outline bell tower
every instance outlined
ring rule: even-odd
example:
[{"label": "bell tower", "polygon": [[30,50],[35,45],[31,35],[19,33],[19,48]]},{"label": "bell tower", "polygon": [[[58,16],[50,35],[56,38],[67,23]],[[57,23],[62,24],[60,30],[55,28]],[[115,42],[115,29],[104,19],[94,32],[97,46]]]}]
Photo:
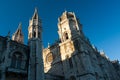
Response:
[{"label": "bell tower", "polygon": [[[58,31],[59,37],[61,41],[62,42],[58,45],[60,46],[61,59],[63,66],[63,70],[65,77],[66,80],[74,80],[72,79],[76,80],[76,74],[74,74],[75,71],[75,73],[77,72],[73,69],[75,68],[73,57],[76,53],[77,52],[77,48],[75,48],[75,44],[74,44],[77,39],[81,36],[83,36],[82,30],[82,26],[79,21],[76,17],[74,13],[73,12],[69,12],[65,11],[64,13],[63,11],[62,17],[61,15],[58,19]],[[80,44],[78,43],[77,43],[78,45]]]},{"label": "bell tower", "polygon": [[[62,14],[63,15],[59,17],[58,22],[58,31],[61,42],[59,45],[60,47],[60,53],[61,59],[63,66],[63,72],[66,80],[87,80],[88,79],[87,75],[88,76],[92,79],[90,80],[94,80],[94,77],[90,75],[88,75],[88,73],[93,73],[92,64],[90,60],[90,56],[89,55],[91,50],[88,49],[92,49],[89,46],[89,42],[87,41],[85,36],[84,35],[82,31],[82,24],[81,26],[80,22],[77,18],[73,12],[66,12],[66,11]],[[79,78],[78,75],[78,74],[82,75],[86,74],[87,72],[87,74],[84,79],[83,78]]]},{"label": "bell tower", "polygon": [[44,71],[43,66],[42,51],[42,36],[41,38],[42,34],[41,35],[42,31],[41,20],[40,20],[38,15],[38,11],[35,7],[35,11],[30,21],[29,20],[28,35],[28,44],[30,49],[29,60],[28,76],[28,80],[44,80]]},{"label": "bell tower", "polygon": [[32,18],[29,22],[28,33],[28,39],[30,40],[34,38],[42,39],[41,38],[41,31],[42,33],[41,29],[42,31],[41,26],[41,20],[39,18],[37,9],[36,8]]},{"label": "bell tower", "polygon": [[79,20],[78,20],[73,12],[69,12],[65,11],[66,12],[63,12],[62,16],[58,18],[58,32],[61,42],[63,42],[69,39],[72,39],[76,37],[77,35],[81,35],[82,33],[82,26],[79,22]]}]

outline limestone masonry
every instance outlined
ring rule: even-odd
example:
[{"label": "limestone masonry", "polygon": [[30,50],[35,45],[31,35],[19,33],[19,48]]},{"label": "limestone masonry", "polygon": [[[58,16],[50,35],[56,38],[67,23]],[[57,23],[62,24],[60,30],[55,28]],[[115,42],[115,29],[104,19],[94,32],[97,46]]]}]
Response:
[{"label": "limestone masonry", "polygon": [[42,45],[42,28],[41,21],[39,18],[37,9],[35,9],[35,11],[32,17],[29,21],[28,32],[28,43],[26,46],[24,43],[24,36],[22,32],[21,23],[19,24],[18,28],[14,34],[12,35],[12,39],[10,38],[10,34],[9,34],[5,37],[0,36],[0,80],[120,80],[120,66],[119,61],[116,60],[112,61],[107,57],[106,56],[104,52],[102,52],[98,51],[96,47],[92,46],[90,42],[86,36],[84,34],[82,30],[82,25],[76,16],[74,12],[69,12],[65,11],[58,19],[58,28],[59,40],[54,43],[53,45],[49,45],[47,48],[43,48]]}]

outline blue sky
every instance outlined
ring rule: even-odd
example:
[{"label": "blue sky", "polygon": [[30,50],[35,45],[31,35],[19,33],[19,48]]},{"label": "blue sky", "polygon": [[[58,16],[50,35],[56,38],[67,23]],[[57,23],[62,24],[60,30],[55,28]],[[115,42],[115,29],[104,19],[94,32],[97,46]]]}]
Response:
[{"label": "blue sky", "polygon": [[34,12],[34,8],[37,7],[38,9],[39,15],[42,20],[43,34],[43,43],[46,48],[47,45],[49,41],[50,44],[54,43],[54,41],[58,39],[58,32],[57,34],[58,27],[57,29],[58,18],[65,10],[75,12],[76,16],[80,19],[80,21],[83,26],[83,31],[88,38],[90,39],[91,43],[95,45],[99,50],[104,50],[107,56],[112,60],[116,59],[120,60],[120,4],[119,6],[120,2],[119,0],[0,0],[0,35],[5,37],[10,29],[11,35],[16,31],[16,30],[18,26],[19,22],[22,22],[22,27],[25,38],[25,42],[27,45],[27,40],[28,28],[29,20],[32,16]]}]

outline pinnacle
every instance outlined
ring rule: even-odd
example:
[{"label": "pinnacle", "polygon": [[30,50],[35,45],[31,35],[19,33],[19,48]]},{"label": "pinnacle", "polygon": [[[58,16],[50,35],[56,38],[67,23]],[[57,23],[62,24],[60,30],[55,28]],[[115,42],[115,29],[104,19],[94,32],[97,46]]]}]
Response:
[{"label": "pinnacle", "polygon": [[22,23],[20,22],[18,26],[18,30],[21,30],[22,28]]},{"label": "pinnacle", "polygon": [[35,8],[34,15],[33,14],[33,19],[38,19],[38,10],[39,9]]}]

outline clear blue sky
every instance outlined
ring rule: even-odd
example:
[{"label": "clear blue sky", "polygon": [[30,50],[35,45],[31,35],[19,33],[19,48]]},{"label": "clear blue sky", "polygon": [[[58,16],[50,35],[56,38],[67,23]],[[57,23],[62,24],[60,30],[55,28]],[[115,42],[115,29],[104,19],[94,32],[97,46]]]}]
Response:
[{"label": "clear blue sky", "polygon": [[104,50],[107,56],[109,56],[111,60],[116,59],[120,60],[120,0],[0,0],[0,35],[5,36],[6,36],[9,30],[11,31],[11,35],[14,33],[18,26],[19,22],[22,22],[22,26],[23,32],[25,36],[25,42],[27,45],[27,41],[28,27],[29,19],[32,17],[34,10],[35,7],[37,7],[39,12],[39,15],[42,20],[43,34],[43,42],[44,46],[47,46],[48,41],[51,45],[57,38],[58,40],[58,35],[57,30],[58,30],[57,26],[58,18],[65,10],[75,12],[76,15],[80,20],[83,25],[83,31],[88,38],[90,39],[91,43],[95,45],[100,50]]}]

